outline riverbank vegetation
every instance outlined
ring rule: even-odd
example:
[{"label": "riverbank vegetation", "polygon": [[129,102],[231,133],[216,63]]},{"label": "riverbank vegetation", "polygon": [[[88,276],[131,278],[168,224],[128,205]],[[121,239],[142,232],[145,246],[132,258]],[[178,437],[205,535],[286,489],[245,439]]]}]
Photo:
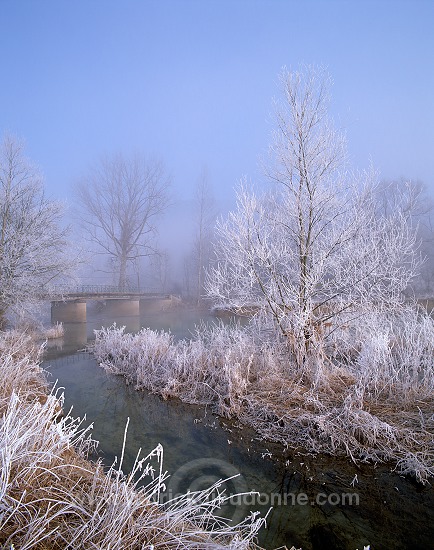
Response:
[{"label": "riverbank vegetation", "polygon": [[39,364],[40,350],[29,337],[17,332],[0,333],[0,467],[0,544],[6,548],[33,549],[60,548],[93,549],[97,548],[166,549],[174,548],[221,549],[242,549],[255,548],[253,540],[264,521],[253,516],[234,528],[218,516],[218,510],[225,500],[218,483],[208,490],[181,496],[164,504],[159,503],[159,497],[164,488],[165,474],[162,468],[163,449],[160,445],[144,458],[138,453],[132,472],[122,473],[122,458],[105,473],[101,463],[92,463],[86,458],[96,445],[83,421],[62,413],[63,397],[57,392],[48,393],[48,387]]},{"label": "riverbank vegetation", "polygon": [[380,318],[370,317],[359,323],[358,331],[345,329],[335,331],[322,351],[322,366],[314,372],[292,360],[285,342],[257,321],[248,327],[222,325],[199,328],[192,340],[176,342],[169,333],[144,329],[135,335],[124,333],[123,327],[113,327],[96,331],[96,339],[92,349],[101,366],[109,372],[123,376],[140,391],[146,389],[166,397],[178,397],[190,403],[211,404],[220,415],[235,417],[252,426],[265,438],[281,443],[286,448],[314,453],[320,452],[350,456],[353,460],[391,463],[400,473],[413,475],[419,482],[425,483],[434,473],[434,419],[432,414],[434,385],[434,320],[425,314],[409,309],[394,317],[387,314]]}]

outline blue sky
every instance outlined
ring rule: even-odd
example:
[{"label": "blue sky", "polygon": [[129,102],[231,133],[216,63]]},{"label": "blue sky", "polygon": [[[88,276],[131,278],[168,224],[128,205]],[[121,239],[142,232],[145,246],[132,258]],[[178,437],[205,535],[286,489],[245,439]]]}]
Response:
[{"label": "blue sky", "polygon": [[50,196],[71,200],[71,186],[102,154],[140,152],[161,157],[172,175],[175,197],[189,199],[204,166],[221,205],[230,203],[234,186],[243,175],[259,180],[258,160],[270,142],[272,97],[278,95],[277,80],[282,65],[297,69],[301,62],[326,66],[334,81],[331,111],[336,124],[346,132],[353,166],[364,169],[372,161],[385,179],[404,177],[422,180],[434,191],[434,0],[140,0],[0,0],[0,133],[9,132],[25,139],[28,156],[41,167]]}]

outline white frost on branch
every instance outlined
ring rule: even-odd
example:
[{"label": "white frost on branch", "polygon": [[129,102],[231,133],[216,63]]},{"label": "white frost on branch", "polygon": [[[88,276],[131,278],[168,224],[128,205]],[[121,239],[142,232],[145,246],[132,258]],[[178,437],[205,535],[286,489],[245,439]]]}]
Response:
[{"label": "white frost on branch", "polygon": [[48,291],[57,281],[71,274],[76,262],[69,254],[69,247],[67,239],[68,229],[63,226],[62,220],[63,208],[60,203],[51,201],[45,197],[41,177],[24,156],[22,144],[13,138],[6,136],[0,146],[0,320],[8,308],[16,309],[21,307],[23,303],[33,301]]},{"label": "white frost on branch", "polygon": [[304,74],[282,72],[283,100],[276,104],[276,127],[272,149],[275,163],[266,171],[273,184],[271,191],[257,195],[244,180],[237,191],[237,209],[217,225],[216,262],[209,272],[206,286],[207,294],[219,304],[229,303],[238,309],[256,304],[264,305],[291,346],[298,364],[304,364],[307,358],[318,355],[326,335],[343,324],[347,325],[371,309],[394,308],[402,304],[404,290],[417,271],[419,262],[414,253],[416,240],[415,232],[399,209],[385,216],[379,214],[375,198],[376,174],[353,175],[346,170],[343,137],[333,129],[327,117],[327,79],[322,72],[307,68]]}]

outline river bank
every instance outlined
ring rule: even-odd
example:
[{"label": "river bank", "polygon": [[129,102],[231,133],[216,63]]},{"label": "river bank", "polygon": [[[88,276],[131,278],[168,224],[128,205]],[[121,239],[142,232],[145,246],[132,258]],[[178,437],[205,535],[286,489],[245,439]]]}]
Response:
[{"label": "river bank", "polygon": [[[210,407],[182,403],[175,398],[164,400],[146,391],[137,392],[132,385],[126,385],[122,377],[111,375],[99,367],[90,355],[73,353],[94,338],[93,330],[112,323],[113,319],[99,317],[86,326],[72,325],[67,327],[64,341],[50,344],[45,365],[51,371],[53,383],[57,378],[66,389],[67,408],[72,404],[76,415],[88,414],[89,421],[95,421],[94,434],[99,439],[103,460],[108,467],[122,445],[126,418],[131,417],[124,458],[129,469],[139,448],[150,448],[160,442],[164,445],[166,467],[178,486],[204,487],[206,483],[240,471],[245,484],[241,487],[260,492],[260,496],[241,503],[242,513],[260,509],[263,515],[273,506],[267,518],[267,529],[260,529],[259,544],[269,550],[283,545],[300,547],[304,550],[354,550],[369,545],[375,550],[428,548],[434,533],[434,494],[429,484],[423,486],[392,471],[394,466],[357,464],[344,457],[308,453],[291,445],[283,452],[283,445],[270,443],[234,419],[227,419],[211,414]],[[115,319],[119,325],[127,325],[127,331],[136,332],[142,327],[170,330],[180,339],[190,336],[199,320],[189,310],[144,318]],[[240,503],[234,503],[228,511],[237,513]],[[359,495],[358,504],[351,495]],[[230,485],[229,490],[236,491],[237,487]]]},{"label": "river bank", "polygon": [[0,528],[0,542],[5,547],[45,549],[49,548],[104,549],[205,548],[217,549],[232,548],[240,549],[257,548],[253,541],[262,521],[253,518],[234,528],[214,515],[224,500],[218,493],[218,483],[215,488],[217,495],[210,499],[210,493],[198,491],[194,498],[178,495],[176,501],[161,503],[160,497],[166,477],[162,462],[164,449],[159,444],[148,454],[137,454],[131,469],[123,473],[124,446],[120,450],[120,457],[106,472],[100,463],[93,463],[88,460],[96,445],[84,421],[66,414],[63,395],[58,391],[49,391],[40,363],[41,349],[26,335],[15,332],[0,333],[0,365],[1,371],[0,412],[2,416],[0,427],[1,471],[0,497],[1,501]]},{"label": "river bank", "polygon": [[[95,341],[89,349],[107,372],[121,376],[138,390],[149,390],[165,398],[178,397],[185,402],[209,405],[220,415],[235,418],[252,427],[265,439],[314,453],[348,456],[354,461],[391,464],[401,474],[413,476],[417,482],[425,485],[434,474],[434,433],[433,362],[434,352],[432,319],[426,316],[420,323],[416,343],[415,328],[409,336],[403,332],[386,336],[396,339],[393,352],[403,362],[391,365],[383,358],[390,345],[381,341],[366,342],[367,353],[363,349],[359,354],[362,359],[346,364],[319,364],[313,369],[298,368],[291,360],[284,342],[260,342],[248,331],[236,325],[217,325],[198,328],[192,339],[176,341],[170,333],[145,329],[136,334],[125,333],[123,327],[112,326],[95,332]],[[391,354],[390,363],[397,362]]]}]

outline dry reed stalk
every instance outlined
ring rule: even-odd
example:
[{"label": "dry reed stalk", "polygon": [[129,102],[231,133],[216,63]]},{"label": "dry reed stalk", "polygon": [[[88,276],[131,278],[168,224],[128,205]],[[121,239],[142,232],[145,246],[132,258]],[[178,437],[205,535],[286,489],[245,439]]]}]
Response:
[{"label": "dry reed stalk", "polygon": [[285,444],[290,441],[293,446],[300,446],[313,453],[346,454],[355,460],[395,463],[398,470],[402,473],[411,473],[419,482],[424,483],[434,474],[433,422],[432,411],[433,399],[430,404],[424,403],[424,412],[420,407],[408,405],[404,417],[396,402],[393,410],[388,403],[381,405],[375,400],[375,409],[366,402],[362,402],[351,387],[343,401],[338,402],[335,395],[318,392],[300,391],[299,386],[288,390],[286,399],[282,393],[271,395],[269,391],[256,391],[244,401],[245,405],[241,419],[253,427],[265,438]]},{"label": "dry reed stalk", "polygon": [[21,399],[29,402],[37,399],[42,401],[46,399],[48,385],[44,376],[43,370],[39,365],[39,361],[42,351],[42,347],[36,344],[30,336],[16,331],[0,332],[0,414],[2,414],[6,405],[8,399],[14,390],[20,390]]},{"label": "dry reed stalk", "polygon": [[54,326],[47,328],[43,330],[41,336],[48,339],[55,339],[62,338],[64,335],[65,331],[63,323],[56,323]]}]

